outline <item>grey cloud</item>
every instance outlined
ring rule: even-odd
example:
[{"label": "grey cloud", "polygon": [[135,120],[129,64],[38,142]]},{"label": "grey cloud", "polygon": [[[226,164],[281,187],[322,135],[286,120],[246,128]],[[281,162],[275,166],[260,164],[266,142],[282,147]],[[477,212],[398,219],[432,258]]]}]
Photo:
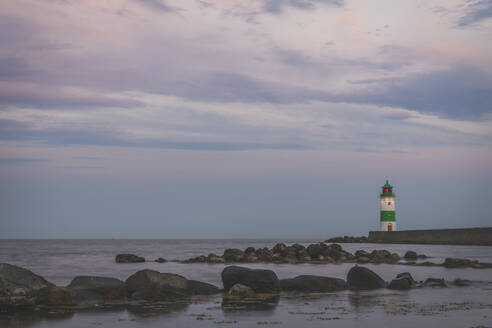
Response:
[{"label": "grey cloud", "polygon": [[317,4],[325,4],[337,6],[341,6],[344,4],[344,0],[267,0],[264,6],[264,10],[269,13],[276,14],[281,13],[284,7],[291,7],[299,9],[314,9]]},{"label": "grey cloud", "polygon": [[173,8],[169,6],[162,0],[136,0],[140,3],[152,9],[153,9],[165,12],[169,12],[174,11],[174,8]]},{"label": "grey cloud", "polygon": [[476,1],[468,1],[465,7],[466,13],[459,19],[457,23],[457,27],[466,27],[473,24],[481,22],[492,17],[492,0],[480,0]]},{"label": "grey cloud", "polygon": [[403,78],[388,79],[382,80],[380,84],[384,89],[383,91],[349,96],[344,100],[355,102],[370,103],[404,108],[446,117],[465,119],[478,119],[484,114],[492,111],[492,75],[475,67],[465,65],[461,65],[451,69],[426,73],[413,74]]},{"label": "grey cloud", "polygon": [[406,120],[415,116],[408,112],[390,112],[382,115],[382,117],[387,119],[394,120]]},{"label": "grey cloud", "polygon": [[60,146],[88,145],[97,146],[106,146],[171,149],[184,150],[232,151],[272,149],[285,150],[298,150],[309,149],[309,147],[297,144],[283,143],[262,143],[240,142],[204,141],[186,141],[162,139],[153,139],[137,138],[128,134],[119,131],[103,130],[87,128],[83,129],[77,128],[57,128],[36,129],[31,125],[13,120],[8,120],[2,119],[0,122],[0,140],[34,141],[51,145]]}]

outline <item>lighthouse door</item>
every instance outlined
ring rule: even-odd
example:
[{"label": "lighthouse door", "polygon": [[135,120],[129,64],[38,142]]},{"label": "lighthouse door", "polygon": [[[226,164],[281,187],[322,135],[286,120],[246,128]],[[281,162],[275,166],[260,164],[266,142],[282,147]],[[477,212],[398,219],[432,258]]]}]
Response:
[{"label": "lighthouse door", "polygon": [[392,224],[388,224],[388,231],[392,231]]}]

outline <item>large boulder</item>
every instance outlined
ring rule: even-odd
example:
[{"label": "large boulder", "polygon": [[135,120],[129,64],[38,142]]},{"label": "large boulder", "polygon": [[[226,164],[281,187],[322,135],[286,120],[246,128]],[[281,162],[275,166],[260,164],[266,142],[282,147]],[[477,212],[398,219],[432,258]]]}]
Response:
[{"label": "large boulder", "polygon": [[10,306],[25,305],[34,305],[35,299],[40,289],[55,285],[47,281],[42,277],[24,268],[4,263],[0,263],[0,305]]},{"label": "large boulder", "polygon": [[65,287],[51,286],[43,288],[39,291],[36,299],[36,303],[41,305],[52,306],[72,306],[77,304],[76,293],[72,290]]},{"label": "large boulder", "polygon": [[145,258],[144,257],[140,257],[136,255],[132,254],[118,254],[115,259],[116,263],[138,263],[145,262]]},{"label": "large boulder", "polygon": [[252,288],[257,293],[278,293],[280,290],[280,284],[277,276],[272,270],[252,269],[236,266],[229,266],[224,269],[221,275],[225,293],[234,285],[238,283]]},{"label": "large boulder", "polygon": [[77,301],[82,304],[87,304],[91,305],[104,303],[108,303],[125,299],[127,295],[127,289],[124,282],[116,278],[92,276],[76,276],[67,287],[75,292]]},{"label": "large boulder", "polygon": [[283,291],[312,292],[327,292],[345,290],[348,288],[347,283],[342,279],[328,277],[309,275],[301,275],[294,278],[288,279],[284,279],[280,280],[280,286]]},{"label": "large boulder", "polygon": [[242,261],[244,257],[244,253],[242,250],[238,249],[226,249],[224,252],[223,257],[225,262],[240,262]]},{"label": "large boulder", "polygon": [[189,289],[188,280],[180,275],[168,273],[161,273],[157,271],[145,269],[137,272],[129,277],[126,281],[128,292],[132,299],[156,301],[165,300],[170,300],[184,298],[188,298],[192,293]]},{"label": "large boulder", "polygon": [[371,270],[365,267],[361,266],[353,266],[349,271],[347,275],[347,282],[350,289],[355,290],[369,290],[373,289],[384,288],[386,284],[384,280],[381,277]]},{"label": "large boulder", "polygon": [[221,289],[211,284],[198,281],[194,280],[188,280],[188,290],[194,295],[212,295],[216,294],[221,293]]}]

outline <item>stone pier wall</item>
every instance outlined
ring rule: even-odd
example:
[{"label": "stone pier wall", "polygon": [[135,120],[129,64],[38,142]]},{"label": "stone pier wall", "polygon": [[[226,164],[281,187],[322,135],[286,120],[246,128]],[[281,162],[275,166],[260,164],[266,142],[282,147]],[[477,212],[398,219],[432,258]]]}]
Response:
[{"label": "stone pier wall", "polygon": [[461,245],[492,245],[492,228],[466,228],[462,229],[446,229],[424,230],[412,230],[387,232],[383,231],[370,231],[368,237],[370,242],[381,243],[400,243],[423,244],[438,244]]}]

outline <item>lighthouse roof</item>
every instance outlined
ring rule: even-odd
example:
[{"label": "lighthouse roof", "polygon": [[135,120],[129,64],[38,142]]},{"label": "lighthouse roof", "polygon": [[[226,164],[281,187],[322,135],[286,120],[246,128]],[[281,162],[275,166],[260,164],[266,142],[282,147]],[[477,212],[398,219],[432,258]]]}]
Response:
[{"label": "lighthouse roof", "polygon": [[386,181],[386,182],[384,186],[382,187],[385,188],[392,188],[392,187],[389,183],[387,178]]}]

